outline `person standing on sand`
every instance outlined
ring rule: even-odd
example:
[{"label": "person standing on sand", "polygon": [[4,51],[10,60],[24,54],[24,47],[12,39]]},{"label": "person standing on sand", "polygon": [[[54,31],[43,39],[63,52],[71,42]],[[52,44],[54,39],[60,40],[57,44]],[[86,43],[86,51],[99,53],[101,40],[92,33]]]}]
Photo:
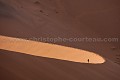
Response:
[{"label": "person standing on sand", "polygon": [[88,62],[89,64],[89,60],[88,58]]}]

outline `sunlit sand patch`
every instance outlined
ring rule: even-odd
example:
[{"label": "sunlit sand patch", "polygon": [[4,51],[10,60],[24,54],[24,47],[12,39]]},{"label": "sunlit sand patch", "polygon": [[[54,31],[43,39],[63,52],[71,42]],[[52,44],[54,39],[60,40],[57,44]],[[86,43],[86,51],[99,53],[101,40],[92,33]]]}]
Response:
[{"label": "sunlit sand patch", "polygon": [[32,55],[37,56],[39,56],[44,57],[57,59],[70,61],[84,63],[88,63],[88,59],[89,59],[89,63],[94,64],[100,64],[105,62],[104,58],[103,58],[95,53],[79,49],[72,48],[63,46],[57,45],[46,43],[33,41],[27,40],[16,38],[9,37],[5,36],[0,36],[0,49],[12,51],[19,52]]}]

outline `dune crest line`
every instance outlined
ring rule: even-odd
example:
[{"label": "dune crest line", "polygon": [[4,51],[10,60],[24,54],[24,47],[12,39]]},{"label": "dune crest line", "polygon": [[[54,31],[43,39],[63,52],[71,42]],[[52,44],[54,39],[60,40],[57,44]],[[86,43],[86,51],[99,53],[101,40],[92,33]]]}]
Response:
[{"label": "dune crest line", "polygon": [[104,58],[99,55],[98,55],[95,53],[79,49],[68,47],[58,45],[46,43],[33,41],[29,40],[26,40],[18,38],[9,37],[0,35],[0,49],[12,51],[17,52],[23,53],[31,55],[44,57],[57,59],[62,60],[71,61],[73,62],[88,63],[88,59],[89,59],[89,63],[94,64],[101,64],[105,62]]}]

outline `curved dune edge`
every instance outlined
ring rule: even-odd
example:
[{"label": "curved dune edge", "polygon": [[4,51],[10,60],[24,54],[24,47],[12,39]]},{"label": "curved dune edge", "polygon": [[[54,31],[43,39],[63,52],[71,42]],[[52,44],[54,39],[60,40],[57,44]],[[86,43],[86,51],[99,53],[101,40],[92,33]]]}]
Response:
[{"label": "curved dune edge", "polygon": [[101,64],[105,62],[105,59],[99,55],[98,55],[95,53],[79,49],[72,48],[68,47],[61,46],[59,45],[55,45],[47,43],[33,41],[21,39],[19,38],[14,38],[0,35],[0,49],[12,51],[19,52],[32,55],[37,56],[39,56],[44,57],[57,59],[70,61],[74,62],[87,63],[89,62],[87,61],[89,58],[90,62],[88,63],[94,64]]}]

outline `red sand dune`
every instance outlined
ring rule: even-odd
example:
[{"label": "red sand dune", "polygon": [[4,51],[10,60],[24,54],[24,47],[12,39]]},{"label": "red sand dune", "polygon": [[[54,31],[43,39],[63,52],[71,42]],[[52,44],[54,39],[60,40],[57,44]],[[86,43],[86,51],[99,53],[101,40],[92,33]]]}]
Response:
[{"label": "red sand dune", "polygon": [[[119,38],[120,30],[119,32],[120,20],[120,1],[118,0],[63,0],[0,0],[0,35],[5,36],[17,38],[30,38],[34,37],[38,38],[41,37],[45,38],[50,37],[54,38],[58,37],[65,38],[86,37],[95,38],[99,37],[102,38]],[[105,58],[106,62],[102,64],[95,64],[97,65],[71,62],[62,60],[53,59],[45,58],[38,56],[31,55],[18,52],[7,51],[2,49],[0,51],[0,80],[120,80],[120,58],[120,46],[120,42],[56,42],[52,42],[48,41],[47,43],[55,44],[80,49],[96,53],[101,56]],[[0,47],[2,44],[2,42],[0,42]],[[13,48],[13,46],[10,47]],[[70,53],[65,53],[68,54]]]},{"label": "red sand dune", "polygon": [[63,60],[71,61],[75,62],[86,63],[97,64],[101,64],[105,62],[104,58],[103,58],[95,53],[86,51],[84,50],[77,49],[63,46],[50,44],[46,43],[39,42],[28,40],[21,39],[17,38],[13,38],[5,36],[0,36],[0,40],[1,44],[0,49],[12,51],[17,52],[19,52],[31,55],[43,57],[52,58]]}]

